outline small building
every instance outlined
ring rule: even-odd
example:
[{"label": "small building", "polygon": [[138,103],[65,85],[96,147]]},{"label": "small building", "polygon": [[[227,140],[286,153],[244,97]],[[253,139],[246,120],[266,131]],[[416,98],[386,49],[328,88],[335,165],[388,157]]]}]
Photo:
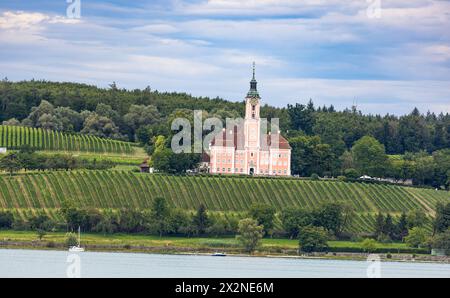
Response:
[{"label": "small building", "polygon": [[150,167],[148,163],[148,159],[147,159],[145,160],[144,160],[142,164],[138,167],[140,167],[140,172],[143,173],[150,173]]}]

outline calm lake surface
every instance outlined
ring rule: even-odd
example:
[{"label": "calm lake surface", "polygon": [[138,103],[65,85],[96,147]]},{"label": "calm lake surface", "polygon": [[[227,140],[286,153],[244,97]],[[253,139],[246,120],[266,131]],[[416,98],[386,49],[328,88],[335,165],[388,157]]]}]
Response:
[{"label": "calm lake surface", "polygon": [[[283,258],[237,257],[218,257],[206,256],[117,253],[85,252],[74,255],[68,252],[60,251],[49,251],[0,249],[0,277],[63,277],[79,272],[81,277],[164,277],[175,278],[234,277],[251,278],[302,277],[367,277],[367,269],[370,263],[362,261],[314,260]],[[381,277],[410,277],[414,278],[429,277],[450,278],[450,264],[382,262],[379,268]],[[80,266],[75,268],[77,261],[81,262]]]}]

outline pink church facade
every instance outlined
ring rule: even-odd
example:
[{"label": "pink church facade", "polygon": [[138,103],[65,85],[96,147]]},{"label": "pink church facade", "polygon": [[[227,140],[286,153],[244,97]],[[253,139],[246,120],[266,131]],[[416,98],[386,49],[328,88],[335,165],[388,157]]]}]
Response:
[{"label": "pink church facade", "polygon": [[260,112],[261,100],[257,88],[257,83],[255,77],[255,72],[253,69],[253,78],[250,83],[250,89],[245,100],[246,108],[245,117],[240,125],[236,125],[233,129],[225,130],[214,138],[209,147],[210,153],[209,172],[215,174],[232,174],[270,176],[291,176],[291,148],[288,142],[279,132],[272,134],[270,133],[266,134],[261,132],[262,121],[260,117]]}]

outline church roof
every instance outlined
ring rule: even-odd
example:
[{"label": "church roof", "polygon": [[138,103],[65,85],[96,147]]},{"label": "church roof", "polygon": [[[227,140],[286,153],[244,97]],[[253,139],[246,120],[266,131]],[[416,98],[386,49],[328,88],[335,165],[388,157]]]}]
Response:
[{"label": "church roof", "polygon": [[[245,137],[243,131],[238,132],[238,127],[234,125],[234,129],[228,132],[228,139],[227,136],[227,130],[220,133],[212,139],[211,146],[229,147],[233,147],[238,150],[243,150],[245,145]],[[260,148],[263,150],[269,150],[269,148],[288,149],[292,149],[288,141],[280,134],[264,134],[261,139]],[[278,147],[274,142],[274,144],[271,143],[278,140]]]}]

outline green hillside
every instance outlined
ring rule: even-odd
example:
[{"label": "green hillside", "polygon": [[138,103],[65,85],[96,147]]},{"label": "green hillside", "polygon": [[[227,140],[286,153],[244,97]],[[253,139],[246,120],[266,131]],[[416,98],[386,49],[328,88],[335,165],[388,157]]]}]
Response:
[{"label": "green hillside", "polygon": [[78,134],[70,134],[36,128],[16,126],[8,126],[0,125],[0,147],[5,147],[11,150],[19,149],[22,145],[27,145],[36,150],[51,151],[76,152],[103,154],[111,154],[134,155],[139,148],[133,143],[101,138],[93,136]]},{"label": "green hillside", "polygon": [[258,202],[270,204],[280,210],[286,207],[295,206],[309,208],[317,207],[324,200],[335,200],[346,201],[354,207],[358,215],[353,224],[353,231],[367,232],[372,230],[377,211],[396,214],[413,209],[422,209],[431,215],[436,202],[450,200],[450,192],[406,187],[357,183],[347,183],[335,181],[309,181],[293,179],[273,179],[230,177],[196,177],[155,175],[116,171],[79,171],[65,172],[61,171],[19,175],[11,177],[4,175],[0,176],[0,208],[13,210],[19,216],[23,217],[41,208],[46,208],[46,212],[55,217],[59,216],[56,211],[64,199],[71,200],[81,207],[114,208],[150,208],[152,200],[159,196],[165,197],[173,206],[189,210],[195,209],[200,203],[204,203],[210,211],[231,211],[236,213],[244,211],[253,203]]}]

